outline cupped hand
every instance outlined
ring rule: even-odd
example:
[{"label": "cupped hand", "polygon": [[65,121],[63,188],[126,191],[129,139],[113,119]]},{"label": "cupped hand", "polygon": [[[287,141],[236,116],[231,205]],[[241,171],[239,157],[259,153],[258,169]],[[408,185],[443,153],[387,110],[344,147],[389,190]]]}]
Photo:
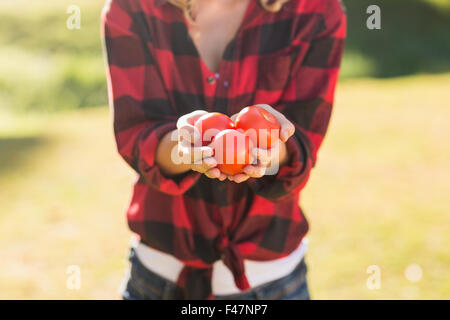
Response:
[{"label": "cupped hand", "polygon": [[241,183],[251,178],[260,178],[267,174],[276,174],[286,154],[286,147],[284,143],[279,139],[270,149],[254,148],[251,151],[253,156],[255,160],[253,164],[245,166],[242,173],[232,176],[228,176],[228,179],[237,183]]},{"label": "cupped hand", "polygon": [[194,126],[196,120],[205,114],[207,114],[207,112],[203,110],[196,110],[179,118],[177,122],[178,140],[178,153],[183,162],[190,165],[191,170],[205,174],[208,177],[213,179],[216,178],[222,181],[226,180],[226,175],[220,172],[220,171],[217,167],[217,160],[213,157],[214,151],[210,146],[202,146],[201,135]]},{"label": "cupped hand", "polygon": [[[283,114],[266,104],[256,104],[260,107],[271,113],[277,120],[280,125],[280,140],[269,149],[253,148],[252,153],[256,160],[256,164],[249,165],[244,168],[242,173],[232,176],[227,177],[229,180],[237,183],[241,183],[251,178],[259,178],[265,175],[269,168],[274,168],[278,169],[285,160],[286,154],[287,155],[285,142],[295,133],[295,127]],[[238,114],[235,114],[230,118],[235,121]]]}]

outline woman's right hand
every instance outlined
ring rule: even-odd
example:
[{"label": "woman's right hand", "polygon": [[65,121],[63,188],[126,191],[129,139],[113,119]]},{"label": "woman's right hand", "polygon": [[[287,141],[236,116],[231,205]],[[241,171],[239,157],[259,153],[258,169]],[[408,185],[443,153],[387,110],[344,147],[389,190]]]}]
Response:
[{"label": "woman's right hand", "polygon": [[178,153],[184,163],[189,163],[191,170],[199,172],[204,174],[208,177],[213,179],[216,178],[223,182],[227,178],[217,167],[217,162],[213,155],[213,149],[208,146],[202,146],[202,140],[200,132],[194,127],[195,121],[207,112],[203,110],[196,110],[179,118],[177,122],[178,140]]}]

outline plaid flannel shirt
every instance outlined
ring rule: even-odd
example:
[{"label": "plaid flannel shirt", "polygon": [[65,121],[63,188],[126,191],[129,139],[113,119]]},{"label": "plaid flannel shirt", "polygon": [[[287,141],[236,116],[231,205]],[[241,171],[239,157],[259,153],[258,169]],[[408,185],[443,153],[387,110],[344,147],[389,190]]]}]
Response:
[{"label": "plaid flannel shirt", "polygon": [[[108,65],[108,82],[110,105],[113,112],[114,132],[119,153],[138,174],[127,216],[130,229],[139,235],[142,242],[151,247],[172,255],[185,264],[177,282],[179,297],[197,299],[212,298],[211,282],[212,264],[221,258],[233,274],[237,288],[245,291],[249,286],[245,273],[243,259],[268,260],[285,257],[296,248],[308,230],[308,224],[299,205],[299,193],[306,183],[328,126],[346,33],[346,17],[339,0],[291,0],[278,12],[272,13],[263,9],[257,0],[250,0],[238,32],[226,48],[217,74],[210,71],[200,56],[188,32],[189,27],[181,10],[163,0],[109,0],[102,15],[102,29]],[[155,163],[155,154],[159,142],[164,135],[176,128],[178,117],[198,109],[221,112],[230,116],[246,106],[259,103],[269,104],[284,114],[296,127],[295,134],[287,142],[289,161],[276,175],[266,176],[239,184],[210,179],[194,171],[174,177],[166,177]]]}]

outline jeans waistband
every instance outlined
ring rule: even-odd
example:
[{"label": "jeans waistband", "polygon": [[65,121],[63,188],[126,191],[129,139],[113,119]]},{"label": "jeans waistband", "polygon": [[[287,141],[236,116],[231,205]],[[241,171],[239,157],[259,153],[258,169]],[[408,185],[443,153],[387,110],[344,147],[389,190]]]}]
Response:
[{"label": "jeans waistband", "polygon": [[[294,290],[301,285],[306,282],[306,274],[307,268],[304,259],[299,263],[291,273],[283,277],[257,286],[245,291],[239,293],[228,295],[216,295],[215,299],[231,299],[235,300],[252,299],[264,299],[268,300],[277,299],[290,290]],[[139,260],[133,247],[130,251],[129,259],[131,263],[131,268],[130,281],[136,281],[143,290],[150,291],[154,295],[164,300],[174,298],[176,287],[175,283],[146,268]]]}]

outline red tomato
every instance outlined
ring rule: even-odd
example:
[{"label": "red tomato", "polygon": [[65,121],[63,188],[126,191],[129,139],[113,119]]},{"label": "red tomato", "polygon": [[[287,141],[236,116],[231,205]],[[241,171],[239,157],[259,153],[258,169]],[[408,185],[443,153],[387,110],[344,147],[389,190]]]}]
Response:
[{"label": "red tomato", "polygon": [[253,147],[253,143],[250,138],[250,137],[236,130],[229,129],[220,132],[216,135],[212,145],[214,149],[214,156],[219,164],[217,166],[220,171],[228,175],[234,175],[242,172],[242,169],[253,162],[253,158],[250,153],[250,151]]},{"label": "red tomato", "polygon": [[210,144],[216,135],[221,131],[228,129],[233,129],[234,125],[233,121],[227,116],[223,114],[216,112],[212,112],[214,113],[209,113],[204,115],[197,119],[194,125],[197,129],[202,135],[202,142],[203,146]]},{"label": "red tomato", "polygon": [[271,148],[272,144],[276,142],[279,137],[280,126],[276,118],[269,112],[258,106],[250,106],[241,110],[236,119],[235,124],[236,129],[241,129],[255,141],[258,147],[266,149]]}]

